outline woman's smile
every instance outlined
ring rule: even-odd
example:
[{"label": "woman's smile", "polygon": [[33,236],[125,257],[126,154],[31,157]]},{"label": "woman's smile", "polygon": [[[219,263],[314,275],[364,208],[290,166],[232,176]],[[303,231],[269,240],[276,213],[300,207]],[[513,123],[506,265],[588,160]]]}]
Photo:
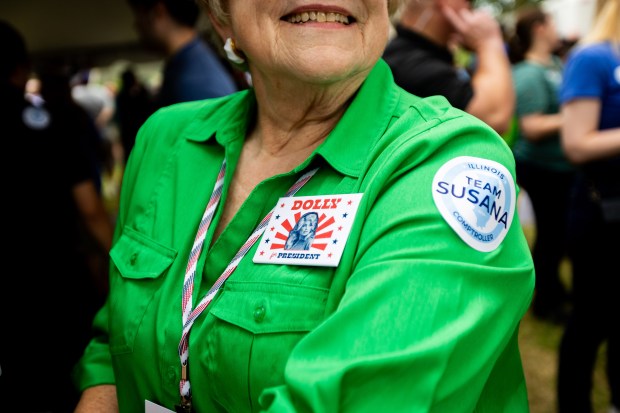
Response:
[{"label": "woman's smile", "polygon": [[284,19],[290,23],[299,23],[301,24],[309,22],[330,23],[332,22],[339,23],[346,25],[350,25],[350,20],[348,16],[335,12],[309,11],[303,11],[305,12],[291,14],[284,17]]}]

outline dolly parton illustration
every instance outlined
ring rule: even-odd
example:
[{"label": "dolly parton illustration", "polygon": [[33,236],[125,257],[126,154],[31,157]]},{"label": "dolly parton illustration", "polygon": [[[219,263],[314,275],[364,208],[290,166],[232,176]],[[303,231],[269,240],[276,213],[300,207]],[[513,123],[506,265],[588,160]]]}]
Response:
[{"label": "dolly parton illustration", "polygon": [[299,219],[289,234],[284,247],[285,250],[309,250],[314,239],[318,223],[318,214],[315,212],[308,212]]}]

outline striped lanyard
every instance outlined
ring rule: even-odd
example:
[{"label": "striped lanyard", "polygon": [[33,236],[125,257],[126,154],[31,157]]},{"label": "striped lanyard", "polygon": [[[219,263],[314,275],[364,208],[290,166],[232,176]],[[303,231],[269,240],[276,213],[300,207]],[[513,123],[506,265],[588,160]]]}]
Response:
[{"label": "striped lanyard", "polygon": [[[181,402],[180,411],[191,411],[191,392],[187,368],[188,364],[188,349],[189,343],[188,339],[190,330],[195,320],[206,308],[229,276],[233,273],[244,256],[263,233],[271,217],[275,207],[266,215],[239,250],[214,284],[196,306],[192,310],[192,296],[197,263],[201,253],[205,238],[221,197],[226,167],[226,162],[224,158],[211,196],[199,225],[189,257],[184,280],[182,300],[182,316],[183,330],[181,339],[178,349],[182,367],[180,384]],[[286,197],[292,196],[306,183],[311,179],[318,169],[318,167],[301,176],[286,193]]]}]

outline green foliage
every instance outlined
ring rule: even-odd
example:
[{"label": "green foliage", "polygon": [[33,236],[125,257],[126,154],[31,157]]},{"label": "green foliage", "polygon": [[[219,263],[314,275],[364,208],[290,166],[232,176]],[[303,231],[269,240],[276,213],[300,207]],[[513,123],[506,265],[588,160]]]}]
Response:
[{"label": "green foliage", "polygon": [[504,17],[525,6],[532,5],[541,5],[545,0],[473,0],[474,8],[483,7],[489,9],[496,17],[500,18],[500,20]]},{"label": "green foliage", "polygon": [[461,47],[456,47],[454,51],[454,62],[457,67],[462,68],[468,68],[473,62],[473,54],[469,51]]}]

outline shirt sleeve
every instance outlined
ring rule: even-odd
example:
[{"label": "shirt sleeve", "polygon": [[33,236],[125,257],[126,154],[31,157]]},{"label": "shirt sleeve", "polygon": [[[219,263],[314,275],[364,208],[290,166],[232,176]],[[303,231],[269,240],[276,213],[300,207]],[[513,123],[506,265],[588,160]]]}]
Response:
[{"label": "shirt sleeve", "polygon": [[96,315],[93,324],[93,330],[95,335],[88,345],[79,362],[74,369],[73,374],[74,381],[79,390],[83,391],[87,388],[98,385],[111,384],[115,384],[115,380],[112,365],[112,360],[108,340],[108,302]]},{"label": "shirt sleeve", "polygon": [[356,254],[354,269],[348,280],[343,298],[336,310],[316,329],[303,338],[292,352],[285,369],[285,385],[268,389],[261,394],[261,403],[267,412],[456,412],[475,411],[482,394],[487,394],[492,377],[502,377],[494,388],[497,411],[523,411],[524,406],[506,408],[506,400],[513,398],[524,382],[516,342],[519,321],[529,305],[534,283],[531,257],[516,214],[505,239],[495,250],[485,253],[470,247],[452,230],[434,204],[431,191],[433,177],[439,167],[457,154],[466,154],[494,160],[506,166],[514,178],[514,162],[507,147],[499,142],[500,138],[481,128],[466,128],[454,123],[435,127],[425,141],[428,145],[424,154],[418,161],[404,164],[410,150],[392,154],[404,161],[384,168],[385,184],[366,215]]},{"label": "shirt sleeve", "polygon": [[602,79],[605,79],[605,68],[603,65],[603,59],[599,59],[593,56],[594,51],[589,48],[576,49],[569,57],[565,67],[560,95],[560,100],[562,104],[580,98],[601,98],[604,92],[605,86]]}]

